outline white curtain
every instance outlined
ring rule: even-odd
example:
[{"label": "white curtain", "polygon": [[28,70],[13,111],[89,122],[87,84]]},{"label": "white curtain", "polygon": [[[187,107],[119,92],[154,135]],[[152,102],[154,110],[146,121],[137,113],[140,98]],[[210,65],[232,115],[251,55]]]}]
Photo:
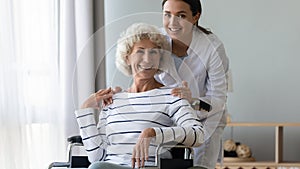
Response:
[{"label": "white curtain", "polygon": [[[95,64],[94,43],[90,40],[94,30],[93,15],[93,0],[67,0],[63,1],[55,0],[0,0],[0,19],[1,23],[0,32],[0,134],[0,164],[3,169],[37,169],[46,168],[52,161],[66,161],[66,137],[78,134],[78,129],[73,111],[78,108],[82,101],[95,90],[96,76]],[[105,77],[101,77],[104,82]]]},{"label": "white curtain", "polygon": [[36,169],[45,168],[51,161],[65,159],[65,152],[63,123],[61,107],[61,92],[59,82],[58,48],[57,43],[58,38],[57,5],[56,1],[50,0],[28,0],[24,1],[18,0],[0,0],[0,18],[1,22],[0,35],[0,58],[1,62],[0,69],[0,91],[1,95],[0,100],[0,159],[1,168],[8,169]]},{"label": "white curtain", "polygon": [[68,136],[80,134],[78,128],[74,114],[74,111],[80,107],[80,106],[87,97],[95,91],[95,84],[96,78],[95,74],[96,70],[95,69],[94,38],[93,34],[94,30],[93,15],[93,0],[65,0],[61,1],[60,12],[61,10],[60,31],[61,34],[60,39],[60,54],[62,70],[61,71],[61,80],[63,88],[63,109],[65,113],[65,121],[68,125],[66,129],[66,132]]}]

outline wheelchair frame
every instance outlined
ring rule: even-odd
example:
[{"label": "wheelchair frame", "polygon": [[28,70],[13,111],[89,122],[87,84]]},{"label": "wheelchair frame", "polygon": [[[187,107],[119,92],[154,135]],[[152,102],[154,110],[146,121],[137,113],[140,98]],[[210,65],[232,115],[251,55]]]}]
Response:
[{"label": "wheelchair frame", "polygon": [[[193,166],[193,149],[190,147],[185,146],[180,144],[175,145],[173,144],[160,144],[156,149],[155,166],[147,167],[144,168],[153,169],[185,169]],[[54,167],[78,168],[88,168],[88,167],[90,163],[88,160],[87,156],[72,156],[72,149],[77,146],[83,146],[83,144],[81,136],[72,136],[67,139],[69,144],[67,149],[68,155],[67,157],[68,161],[66,162],[52,162],[48,167],[48,169],[52,169]],[[184,150],[184,154],[180,154],[180,155],[184,155],[180,158],[178,157],[178,153],[176,158],[172,159],[165,159],[160,156],[161,152],[163,148],[178,149]]]}]

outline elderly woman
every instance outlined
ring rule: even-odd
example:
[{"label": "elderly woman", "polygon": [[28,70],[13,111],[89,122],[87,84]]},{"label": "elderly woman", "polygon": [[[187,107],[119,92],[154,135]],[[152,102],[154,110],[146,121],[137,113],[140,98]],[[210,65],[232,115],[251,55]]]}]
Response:
[{"label": "elderly woman", "polygon": [[[123,33],[118,41],[116,64],[119,70],[125,74],[133,77],[133,82],[130,88],[112,95],[112,89],[101,90],[91,95],[83,104],[81,108],[75,112],[86,151],[89,159],[92,164],[89,169],[102,169],[107,168],[114,169],[142,167],[146,165],[154,165],[155,151],[157,145],[170,142],[175,142],[190,146],[199,146],[203,141],[204,132],[201,123],[196,120],[197,117],[187,100],[170,95],[172,88],[163,85],[155,80],[154,76],[162,71],[162,67],[167,64],[169,45],[165,38],[156,27],[142,23],[138,23],[131,26]],[[100,108],[95,104],[112,96],[113,103],[106,105],[101,109],[97,126],[93,115],[94,111]]]}]

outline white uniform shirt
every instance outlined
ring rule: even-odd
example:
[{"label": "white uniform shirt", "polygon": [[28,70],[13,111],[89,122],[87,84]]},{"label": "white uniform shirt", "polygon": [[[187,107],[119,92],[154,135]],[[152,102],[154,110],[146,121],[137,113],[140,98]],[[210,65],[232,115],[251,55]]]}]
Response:
[{"label": "white uniform shirt", "polygon": [[[229,62],[228,58],[227,58],[223,44],[214,34],[206,34],[201,31],[195,26],[193,29],[193,35],[191,43],[187,51],[187,56],[183,58],[182,63],[178,68],[177,72],[182,81],[187,81],[192,93],[192,98],[198,98],[203,101],[211,105],[212,110],[208,113],[204,111],[199,111],[198,115],[200,119],[206,119],[209,115],[211,118],[205,123],[217,123],[214,125],[209,124],[210,128],[218,127],[216,125],[223,125],[227,122],[224,114],[226,109],[227,90],[227,86],[226,73],[228,72]],[[169,81],[168,80],[170,74],[162,73],[157,77],[162,84],[169,85],[174,85],[174,83]],[[174,61],[172,66],[175,67]],[[177,85],[181,83],[182,82],[177,82]],[[164,34],[166,32],[163,30]],[[175,74],[174,72],[171,74]]]}]

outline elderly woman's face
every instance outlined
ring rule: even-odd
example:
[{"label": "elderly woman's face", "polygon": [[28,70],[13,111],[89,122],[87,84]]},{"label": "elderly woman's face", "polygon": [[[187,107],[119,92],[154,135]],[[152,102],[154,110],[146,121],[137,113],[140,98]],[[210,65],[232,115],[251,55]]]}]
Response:
[{"label": "elderly woman's face", "polygon": [[156,45],[148,39],[144,39],[139,42],[135,43],[134,45],[131,53],[126,59],[127,64],[131,66],[133,76],[135,77],[146,78],[153,78],[154,75],[157,71],[159,66],[160,58],[161,57],[160,52]]}]

